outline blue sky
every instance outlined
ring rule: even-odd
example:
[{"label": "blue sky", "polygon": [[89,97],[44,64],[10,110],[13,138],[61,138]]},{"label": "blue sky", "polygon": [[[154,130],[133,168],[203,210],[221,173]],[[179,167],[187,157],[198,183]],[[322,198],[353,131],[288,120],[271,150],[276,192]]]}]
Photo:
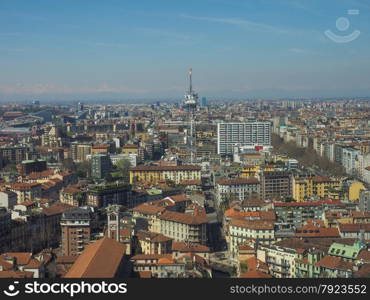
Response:
[{"label": "blue sky", "polygon": [[[268,98],[293,97],[370,96],[370,0],[239,0],[135,1],[113,0],[0,0],[0,101],[38,99],[59,100],[157,98],[181,99],[187,84],[187,68],[193,67],[194,86],[201,96],[241,98],[255,97]],[[323,33],[329,29],[339,36],[346,36],[359,29],[361,35],[350,43],[335,43]],[[339,31],[336,27],[336,19],[346,17],[350,21],[348,30]],[[359,9],[359,15],[348,15],[348,9]]]}]

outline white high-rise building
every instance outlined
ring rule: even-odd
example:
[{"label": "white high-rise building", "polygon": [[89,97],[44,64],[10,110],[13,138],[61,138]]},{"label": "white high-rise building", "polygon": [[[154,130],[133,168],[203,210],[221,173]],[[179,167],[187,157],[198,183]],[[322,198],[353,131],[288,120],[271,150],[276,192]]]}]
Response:
[{"label": "white high-rise building", "polygon": [[246,123],[217,123],[217,135],[218,139],[217,144],[218,154],[224,155],[225,154],[233,154],[233,145],[238,144],[241,146],[249,146],[253,147],[258,146],[268,147],[271,146],[271,122],[248,122]]}]

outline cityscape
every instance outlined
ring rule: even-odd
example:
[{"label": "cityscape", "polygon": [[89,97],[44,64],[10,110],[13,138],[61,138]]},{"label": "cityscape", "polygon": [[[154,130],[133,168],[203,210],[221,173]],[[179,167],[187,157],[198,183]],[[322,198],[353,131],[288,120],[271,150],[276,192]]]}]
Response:
[{"label": "cityscape", "polygon": [[[151,95],[123,90],[103,89],[103,93],[88,90],[84,97],[74,91],[58,93],[56,86],[47,86],[53,91],[44,93],[21,84],[14,86],[24,90],[16,92],[4,83],[0,87],[0,278],[36,279],[107,278],[267,278],[370,278],[370,91],[368,72],[363,74],[362,90],[356,93],[351,90],[356,84],[350,81],[347,86],[333,79],[335,93],[317,88],[311,96],[272,95],[258,96],[248,94],[249,88],[227,95],[226,76],[235,83],[234,75],[221,68],[226,77],[205,73],[205,64],[198,68],[195,59],[172,67],[177,71],[166,76],[171,94]],[[284,31],[237,19],[220,19],[182,14],[179,23],[184,21],[250,25],[261,33],[280,34]],[[223,78],[213,84],[221,89],[211,93],[205,83],[206,76]],[[128,64],[128,71],[145,88],[146,78]],[[154,86],[162,79],[162,66],[158,64],[158,73],[149,73]],[[335,48],[349,41],[330,41],[331,34],[324,42]],[[178,33],[175,37],[182,48],[189,40]],[[349,15],[367,14],[361,5],[361,12],[350,10]],[[93,80],[86,66],[86,81]],[[0,41],[12,36],[0,33]],[[266,84],[270,94],[277,88]],[[101,45],[108,52],[112,44]],[[9,69],[9,79],[17,72]],[[59,77],[49,69],[51,78]],[[43,77],[36,68],[35,77]],[[173,84],[182,88],[170,89]],[[175,36],[166,32],[166,38]],[[362,27],[361,35],[367,35]]]}]

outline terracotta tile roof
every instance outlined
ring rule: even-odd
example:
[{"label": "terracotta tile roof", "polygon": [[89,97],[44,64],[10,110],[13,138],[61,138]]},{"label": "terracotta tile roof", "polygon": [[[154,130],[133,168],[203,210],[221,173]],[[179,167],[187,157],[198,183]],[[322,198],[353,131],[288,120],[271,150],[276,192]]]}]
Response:
[{"label": "terracotta tile roof", "polygon": [[74,187],[67,187],[65,188],[64,188],[62,192],[64,193],[75,194],[80,192],[82,191]]},{"label": "terracotta tile roof", "polygon": [[40,172],[34,172],[30,173],[27,177],[29,179],[33,179],[33,180],[41,178],[49,177],[55,174],[55,170],[51,169]]},{"label": "terracotta tile roof", "polygon": [[171,221],[184,224],[193,225],[198,225],[208,223],[208,219],[207,216],[201,215],[195,215],[170,211],[164,211],[159,217],[159,219],[164,220]]},{"label": "terracotta tile roof", "polygon": [[72,264],[76,261],[78,257],[76,256],[58,256],[56,260],[56,264]]},{"label": "terracotta tile roof", "polygon": [[105,237],[87,246],[68,272],[65,276],[65,278],[113,278],[116,274],[122,262],[125,252],[126,246],[120,243],[119,243],[112,239]]},{"label": "terracotta tile roof", "polygon": [[178,195],[174,195],[166,197],[167,198],[173,200],[175,202],[181,202],[190,201],[190,199],[184,194],[176,194]]},{"label": "terracotta tile roof", "polygon": [[357,257],[358,260],[362,260],[361,259],[366,262],[369,262],[370,264],[370,251],[368,250],[361,250],[358,256]]},{"label": "terracotta tile roof", "polygon": [[196,243],[192,243],[188,244],[184,242],[173,242],[172,245],[172,251],[185,252],[198,252],[205,253],[210,252],[210,251],[209,247]]},{"label": "terracotta tile roof", "polygon": [[134,213],[135,212],[139,212],[145,214],[152,214],[150,215],[158,214],[164,211],[165,209],[165,207],[161,207],[153,205],[151,205],[147,203],[143,203],[133,208]]},{"label": "terracotta tile roof", "polygon": [[16,263],[19,265],[27,265],[30,261],[32,257],[32,253],[24,252],[8,252],[0,255],[0,259],[4,260],[6,256],[7,257],[11,257],[16,259]]},{"label": "terracotta tile roof", "polygon": [[249,258],[246,261],[247,266],[249,271],[255,270],[260,271],[265,271],[265,273],[267,273],[269,269],[268,265],[263,262],[255,257],[257,256],[253,256]]},{"label": "terracotta tile roof", "polygon": [[7,271],[0,271],[0,278],[33,278],[34,274],[33,272],[25,271],[18,271],[11,270]]},{"label": "terracotta tile roof", "polygon": [[233,218],[234,217],[249,217],[260,218],[260,212],[256,211],[250,211],[246,212],[242,211],[239,211],[233,208],[230,208],[224,212],[224,216],[227,217]]},{"label": "terracotta tile roof", "polygon": [[305,227],[298,228],[296,231],[295,236],[298,237],[330,237],[339,238],[340,236],[338,228],[325,228],[313,226],[303,226]]},{"label": "terracotta tile roof", "polygon": [[247,228],[251,229],[255,229],[260,230],[258,229],[267,230],[272,230],[274,229],[274,225],[273,222],[264,221],[260,220],[246,220],[232,219],[229,225],[235,227]]},{"label": "terracotta tile roof", "polygon": [[340,232],[360,232],[362,229],[366,231],[366,232],[370,232],[370,223],[366,223],[362,224],[339,224],[339,228]]},{"label": "terracotta tile roof", "polygon": [[24,191],[41,186],[41,184],[39,183],[13,183],[15,184],[10,184],[10,188],[14,190]]},{"label": "terracotta tile roof", "polygon": [[240,274],[239,278],[272,278],[272,276],[263,272],[255,270],[251,270],[253,271],[250,271]]},{"label": "terracotta tile roof", "polygon": [[163,257],[165,258],[160,258],[157,263],[160,264],[164,265],[167,264],[172,264],[176,262],[172,259],[167,258]]},{"label": "terracotta tile roof", "polygon": [[328,177],[322,176],[316,176],[312,178],[312,181],[316,183],[321,183],[334,181],[332,180]]},{"label": "terracotta tile roof", "polygon": [[328,256],[324,256],[322,259],[315,263],[315,266],[317,266],[330,269],[347,270],[352,270],[353,266],[353,263],[351,262],[345,261],[339,257],[337,257],[326,255]]},{"label": "terracotta tile roof", "polygon": [[142,278],[152,278],[152,274],[151,271],[139,271],[138,274],[139,272],[139,277]]},{"label": "terracotta tile roof", "polygon": [[238,247],[239,251],[254,251],[254,248],[247,244],[239,244]]},{"label": "terracotta tile roof", "polygon": [[132,257],[131,256],[131,260],[135,261],[138,260],[157,260],[157,261],[162,258],[172,259],[172,254],[139,254]]},{"label": "terracotta tile roof", "polygon": [[162,234],[148,231],[144,230],[139,230],[136,235],[139,240],[144,240],[149,241],[155,243],[160,243],[165,242],[173,240],[172,239]]},{"label": "terracotta tile roof", "polygon": [[360,219],[365,218],[363,219],[370,218],[370,211],[351,211],[350,213],[353,218],[357,218]]},{"label": "terracotta tile roof", "polygon": [[73,206],[63,203],[57,203],[53,205],[52,206],[43,208],[42,212],[47,216],[49,216],[61,214],[67,210],[74,208]]}]

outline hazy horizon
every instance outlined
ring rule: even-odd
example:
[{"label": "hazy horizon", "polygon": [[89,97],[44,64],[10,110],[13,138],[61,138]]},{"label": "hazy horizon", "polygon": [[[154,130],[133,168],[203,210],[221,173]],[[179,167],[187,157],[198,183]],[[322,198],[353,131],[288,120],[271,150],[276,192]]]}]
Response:
[{"label": "hazy horizon", "polygon": [[[365,97],[370,95],[370,56],[369,52],[370,4],[366,0],[319,1],[263,0],[257,2],[213,0],[179,2],[169,1],[143,1],[139,3],[113,0],[84,2],[67,0],[56,4],[46,0],[5,0],[0,3],[0,69],[0,101],[67,101],[97,99],[108,101],[123,99],[181,99],[187,87],[187,69],[193,67],[194,87],[200,97],[215,98],[266,98]],[[324,34],[329,29],[339,36],[346,36],[357,30],[361,33],[356,39],[347,43],[335,43]],[[336,21],[345,18],[350,21],[349,28],[340,28]],[[349,15],[348,10],[358,10],[358,15]]]}]

